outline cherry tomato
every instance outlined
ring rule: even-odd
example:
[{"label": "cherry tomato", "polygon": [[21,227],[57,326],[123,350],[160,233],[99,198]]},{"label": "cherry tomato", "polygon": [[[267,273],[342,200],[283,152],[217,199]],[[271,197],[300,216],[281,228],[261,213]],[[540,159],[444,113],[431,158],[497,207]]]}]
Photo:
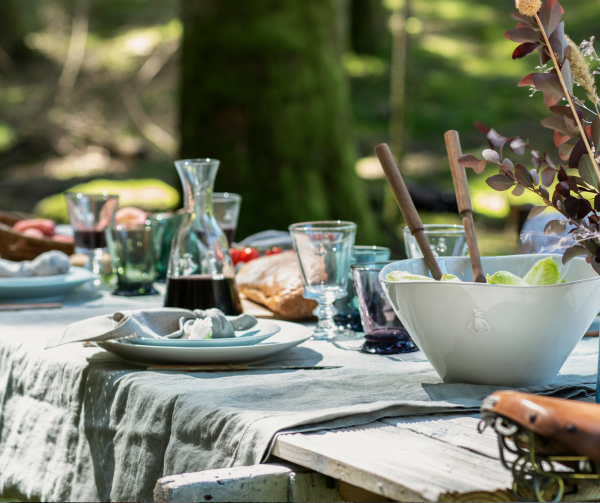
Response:
[{"label": "cherry tomato", "polygon": [[271,253],[274,254],[282,253],[283,250],[279,247],[275,246],[271,249]]},{"label": "cherry tomato", "polygon": [[257,258],[259,258],[259,253],[256,249],[248,247],[245,248],[239,252],[239,261],[245,263]]},{"label": "cherry tomato", "polygon": [[240,252],[238,249],[234,248],[230,248],[229,251],[233,266],[234,265],[235,266],[240,261],[239,256],[240,256]]}]

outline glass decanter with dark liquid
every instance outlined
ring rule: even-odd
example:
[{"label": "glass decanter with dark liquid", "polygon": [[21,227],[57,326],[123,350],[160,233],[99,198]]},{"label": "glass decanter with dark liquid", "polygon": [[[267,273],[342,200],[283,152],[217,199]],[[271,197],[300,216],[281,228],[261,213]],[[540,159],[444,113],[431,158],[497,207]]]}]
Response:
[{"label": "glass decanter with dark liquid", "polygon": [[212,159],[177,160],[175,164],[183,186],[185,210],[181,224],[175,234],[173,241],[167,278],[167,288],[164,307],[176,307],[188,309],[201,309],[218,308],[227,315],[236,315],[242,312],[241,306],[234,279],[234,268],[229,254],[227,239],[214,216],[212,198],[214,182],[220,161]]}]

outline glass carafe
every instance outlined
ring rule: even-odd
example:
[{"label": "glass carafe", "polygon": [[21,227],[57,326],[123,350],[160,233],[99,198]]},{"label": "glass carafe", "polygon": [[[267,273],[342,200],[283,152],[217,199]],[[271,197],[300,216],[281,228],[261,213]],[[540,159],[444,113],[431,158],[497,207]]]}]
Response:
[{"label": "glass carafe", "polygon": [[167,290],[165,298],[165,307],[176,307],[190,309],[199,309],[218,308],[228,315],[235,315],[241,313],[241,307],[234,280],[234,270],[228,250],[227,240],[214,216],[213,207],[213,190],[214,182],[220,161],[211,159],[176,160],[175,165],[182,182],[185,209],[180,226],[174,235],[167,276]]}]

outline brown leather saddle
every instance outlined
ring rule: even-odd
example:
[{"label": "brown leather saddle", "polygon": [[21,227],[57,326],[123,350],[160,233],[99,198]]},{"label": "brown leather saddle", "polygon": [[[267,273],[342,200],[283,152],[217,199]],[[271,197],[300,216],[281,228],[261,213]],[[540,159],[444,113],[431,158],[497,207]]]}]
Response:
[{"label": "brown leather saddle", "polygon": [[[514,480],[513,492],[520,501],[559,501],[566,492],[576,490],[576,485],[583,480],[600,481],[600,405],[510,391],[500,391],[488,396],[481,404],[482,421],[479,428],[481,432],[488,426],[493,428],[498,435],[501,459],[505,466],[513,472]],[[528,498],[532,493],[536,500]]]}]

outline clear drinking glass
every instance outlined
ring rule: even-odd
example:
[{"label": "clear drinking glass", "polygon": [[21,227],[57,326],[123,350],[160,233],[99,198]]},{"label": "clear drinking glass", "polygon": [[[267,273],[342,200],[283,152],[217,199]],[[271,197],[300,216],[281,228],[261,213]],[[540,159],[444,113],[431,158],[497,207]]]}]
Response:
[{"label": "clear drinking glass", "polygon": [[113,294],[123,296],[138,296],[159,294],[152,285],[156,278],[156,266],[159,255],[163,230],[161,226],[153,225],[149,219],[145,225],[124,225],[110,226],[106,228],[106,238],[114,272],[117,278],[117,287]]},{"label": "clear drinking glass", "polygon": [[101,259],[106,250],[105,227],[114,224],[114,219],[118,206],[118,195],[101,194],[65,193],[70,222],[73,229],[75,242],[75,251],[88,256],[87,266],[94,274],[93,286],[97,288],[102,285],[101,276]]},{"label": "clear drinking glass", "polygon": [[[468,256],[468,251],[464,227],[459,225],[429,224],[424,224],[424,231],[434,256]],[[411,234],[409,229],[405,226],[403,230],[405,245],[405,250],[408,258],[424,258],[416,240]]]},{"label": "clear drinking glass", "polygon": [[182,182],[185,208],[181,223],[173,239],[167,277],[167,288],[164,307],[176,307],[194,310],[201,309],[218,308],[227,315],[238,315],[242,310],[234,279],[235,272],[228,249],[227,240],[214,215],[213,206],[213,188],[220,161],[213,159],[187,159],[174,162]]},{"label": "clear drinking glass", "polygon": [[346,296],[349,274],[351,255],[354,244],[356,229],[356,223],[340,221],[324,221],[293,224],[289,228],[293,243],[294,249],[298,257],[301,269],[305,298],[317,300],[318,304],[313,313],[319,319],[313,337],[314,339],[329,340],[340,333],[333,319],[338,310],[333,305],[335,300]]},{"label": "clear drinking glass", "polygon": [[183,213],[180,209],[179,211],[153,214],[149,217],[153,227],[157,226],[162,228],[162,238],[160,248],[160,253],[156,266],[157,274],[156,281],[161,282],[165,282],[167,274],[172,243],[175,233],[182,220]]},{"label": "clear drinking glass", "polygon": [[417,347],[395,313],[391,305],[388,301],[378,278],[380,272],[390,261],[356,264],[351,266],[351,272],[353,277],[361,320],[365,335],[365,343],[358,349],[363,352],[374,354],[396,354],[417,351]]},{"label": "clear drinking glass", "polygon": [[237,226],[240,210],[242,198],[239,194],[225,192],[223,193],[213,193],[213,200],[214,214],[216,219],[227,238],[229,247],[231,247],[234,240],[235,233]]},{"label": "clear drinking glass", "polygon": [[[338,310],[338,314],[333,317],[338,327],[356,332],[362,332],[363,328],[359,311],[352,275],[349,270],[348,295],[336,301],[334,305]],[[354,246],[351,259],[351,264],[360,264],[368,262],[377,262],[389,260],[391,252],[389,248],[377,246]]]}]

